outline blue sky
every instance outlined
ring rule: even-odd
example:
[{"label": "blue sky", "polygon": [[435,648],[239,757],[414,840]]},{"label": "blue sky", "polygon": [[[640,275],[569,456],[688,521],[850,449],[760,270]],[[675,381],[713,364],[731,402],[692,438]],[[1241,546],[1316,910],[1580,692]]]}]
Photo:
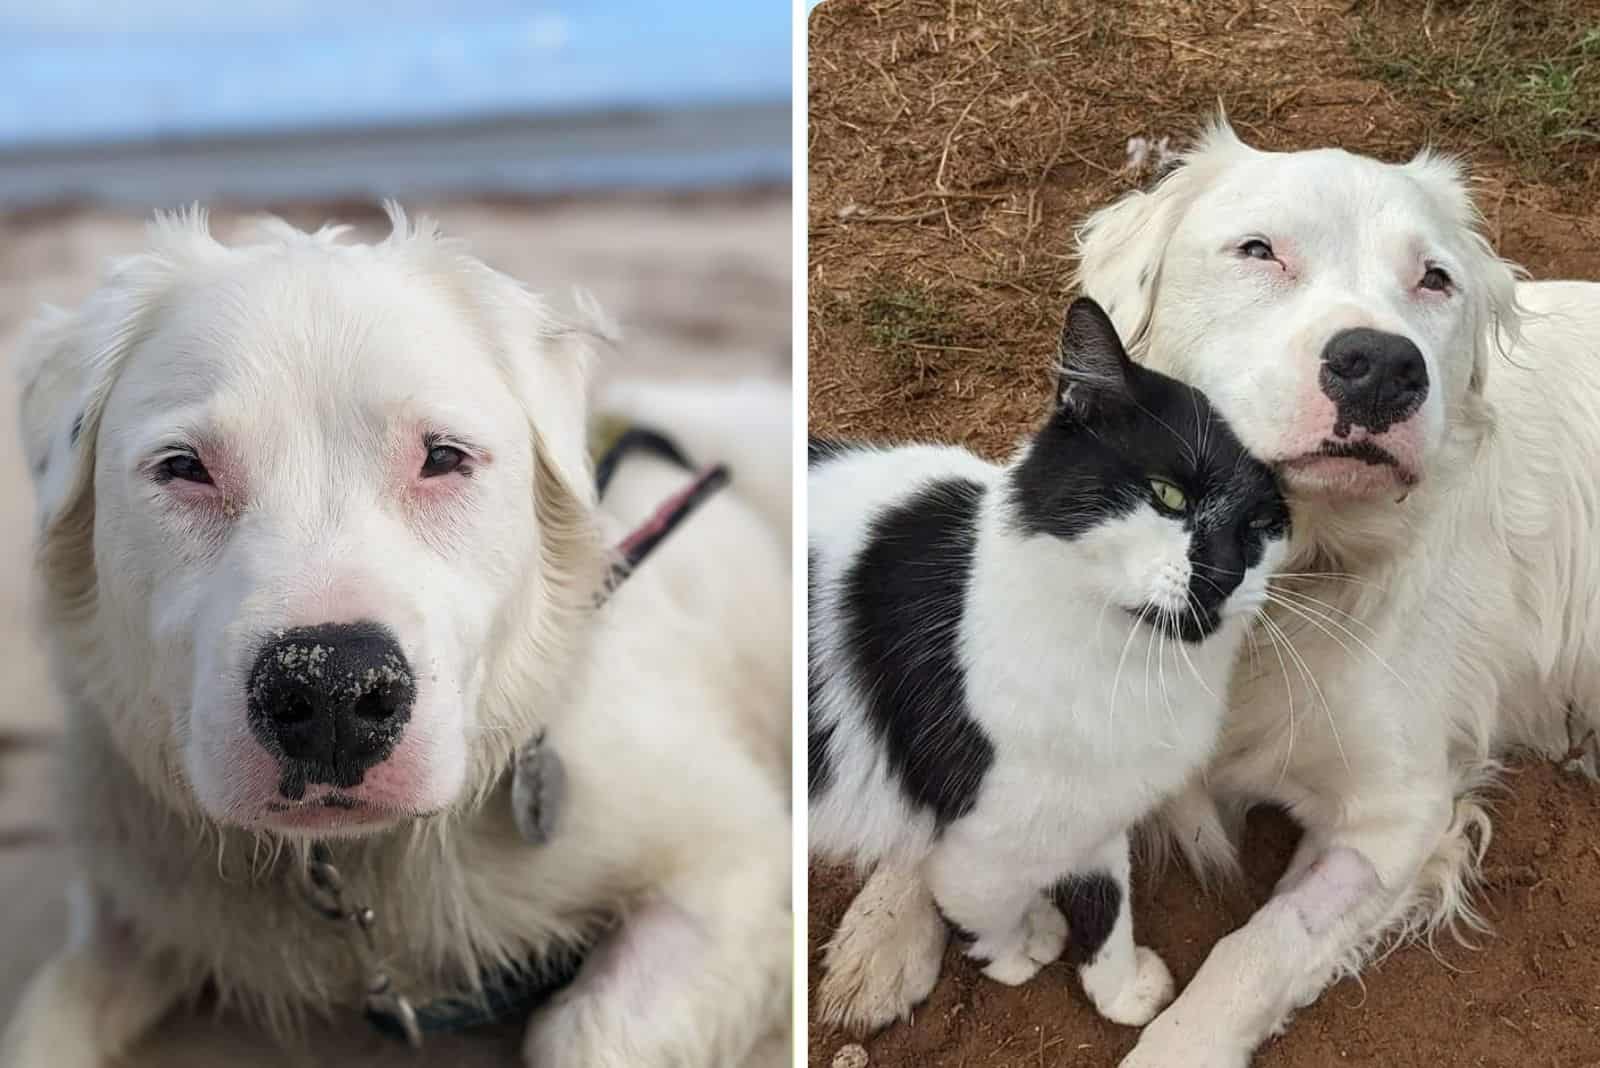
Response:
[{"label": "blue sky", "polygon": [[214,0],[148,0],[120,5],[110,0],[0,0],[0,148],[465,117],[490,114],[539,114],[700,104],[766,102],[788,99],[790,78],[790,3],[783,0],[685,0],[676,4],[629,0],[561,0],[547,3],[504,0],[457,0],[447,5],[417,0]]}]

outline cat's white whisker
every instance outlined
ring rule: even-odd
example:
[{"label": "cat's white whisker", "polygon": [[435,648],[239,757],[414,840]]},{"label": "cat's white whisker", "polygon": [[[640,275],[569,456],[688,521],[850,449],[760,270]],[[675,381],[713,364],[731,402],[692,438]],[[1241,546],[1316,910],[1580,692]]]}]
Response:
[{"label": "cat's white whisker", "polygon": [[1388,592],[1386,586],[1359,575],[1345,572],[1277,572],[1272,575],[1272,581],[1291,580],[1318,582],[1325,580],[1339,581],[1369,587],[1378,592]]},{"label": "cat's white whisker", "polygon": [[1281,785],[1288,773],[1291,763],[1296,728],[1295,713],[1294,688],[1277,638],[1273,632],[1271,619],[1263,611],[1257,613],[1256,621],[1260,623],[1268,638],[1279,664],[1279,673],[1284,682],[1287,707],[1288,729],[1283,761],[1276,784]]},{"label": "cat's white whisker", "polygon": [[1133,627],[1131,627],[1125,640],[1114,671],[1111,689],[1111,699],[1108,703],[1108,711],[1107,728],[1113,730],[1116,718],[1116,708],[1120,693],[1120,681],[1125,663],[1135,637],[1139,635],[1145,621],[1145,614],[1148,606],[1142,606]]},{"label": "cat's white whisker", "polygon": [[[1184,643],[1180,641],[1178,645],[1179,652],[1189,667],[1197,682],[1207,694],[1215,700],[1220,700],[1217,694],[1206,682],[1203,676],[1191,658]],[[1185,590],[1186,606],[1196,623],[1197,631],[1203,630],[1201,617],[1192,594]]]},{"label": "cat's white whisker", "polygon": [[1335,628],[1354,642],[1387,672],[1409,696],[1415,696],[1411,685],[1382,657],[1364,640],[1334,619],[1321,615],[1314,610],[1297,604],[1282,597],[1283,591],[1273,591],[1269,588],[1267,597],[1269,602],[1295,614],[1320,631],[1348,654],[1352,651],[1331,628]]},{"label": "cat's white whisker", "polygon": [[1314,692],[1316,700],[1321,705],[1329,727],[1331,737],[1340,756],[1341,761],[1348,771],[1349,764],[1331,707],[1321,687],[1309,665],[1279,624],[1264,613],[1261,621],[1282,639],[1283,647],[1297,667],[1303,678]]},{"label": "cat's white whisker", "polygon": [[1296,602],[1327,613],[1332,616],[1341,617],[1352,625],[1361,627],[1370,635],[1376,635],[1376,631],[1363,619],[1327,601],[1294,590],[1273,587],[1269,581],[1268,590],[1275,596],[1292,598]]},{"label": "cat's white whisker", "polygon": [[[1177,718],[1174,713],[1164,673],[1164,663],[1165,645],[1168,638],[1168,627],[1164,625],[1158,629],[1156,659],[1159,684],[1161,688],[1164,708],[1168,724],[1173,730],[1175,735],[1178,728]],[[1167,748],[1173,748],[1176,744],[1176,738]]]}]

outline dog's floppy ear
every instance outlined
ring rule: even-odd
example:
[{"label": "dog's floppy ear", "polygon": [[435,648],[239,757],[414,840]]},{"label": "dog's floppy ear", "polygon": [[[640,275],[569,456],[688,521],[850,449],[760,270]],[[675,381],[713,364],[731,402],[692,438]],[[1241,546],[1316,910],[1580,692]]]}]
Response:
[{"label": "dog's floppy ear", "polygon": [[73,451],[81,434],[84,365],[75,352],[77,318],[55,307],[46,307],[21,335],[15,351],[14,370],[19,388],[18,411],[24,456],[34,488],[36,528],[42,530],[61,507],[72,481]]},{"label": "dog's floppy ear", "polygon": [[1151,189],[1130,192],[1108,206],[1092,213],[1076,231],[1077,268],[1073,280],[1078,291],[1096,300],[1103,307],[1132,351],[1140,349],[1147,333],[1159,285],[1166,248],[1185,211],[1215,168],[1237,155],[1249,151],[1220,114],[1202,133],[1195,146],[1184,153],[1177,165]]},{"label": "dog's floppy ear", "polygon": [[537,413],[535,437],[553,476],[586,510],[594,507],[598,498],[589,448],[590,392],[597,352],[618,343],[618,331],[587,292],[574,293],[575,315],[564,319],[553,316],[540,307],[533,337],[538,350],[522,369],[525,395]]},{"label": "dog's floppy ear", "polygon": [[104,405],[129,355],[148,334],[182,266],[222,248],[210,237],[204,214],[196,209],[155,218],[149,230],[149,250],[111,262],[94,292],[74,311],[47,309],[25,332],[16,355],[24,445],[32,469],[45,584],[58,601],[69,602],[92,592],[93,471],[100,420]]},{"label": "dog's floppy ear", "polygon": [[1507,353],[1515,344],[1520,334],[1521,311],[1516,298],[1516,282],[1524,273],[1520,267],[1498,256],[1483,233],[1483,219],[1471,197],[1464,167],[1459,160],[1426,148],[1403,166],[1405,171],[1423,189],[1438,210],[1447,233],[1464,235],[1457,251],[1466,275],[1459,282],[1471,309],[1470,318],[1475,340],[1468,392],[1475,397],[1483,396],[1493,352]]}]

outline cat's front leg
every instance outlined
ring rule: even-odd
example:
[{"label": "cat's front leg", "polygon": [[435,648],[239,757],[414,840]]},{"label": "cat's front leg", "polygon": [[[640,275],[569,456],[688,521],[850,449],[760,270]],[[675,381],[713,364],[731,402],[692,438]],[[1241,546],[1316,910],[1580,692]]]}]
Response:
[{"label": "cat's front leg", "polygon": [[979,963],[984,974],[995,981],[1014,986],[1027,982],[1044,966],[1059,958],[1067,942],[1067,925],[1060,912],[1035,884],[1016,879],[1015,865],[1003,857],[946,838],[924,864],[928,882],[939,909],[967,943],[966,955]]},{"label": "cat's front leg", "polygon": [[1134,942],[1129,885],[1130,865],[1128,837],[1122,832],[1095,851],[1080,869],[1063,879],[1053,888],[1052,896],[1068,920],[1071,957],[1078,966],[1083,987],[1100,1014],[1113,1022],[1130,1026],[1143,1026],[1173,999],[1175,988],[1169,969],[1155,952]]}]

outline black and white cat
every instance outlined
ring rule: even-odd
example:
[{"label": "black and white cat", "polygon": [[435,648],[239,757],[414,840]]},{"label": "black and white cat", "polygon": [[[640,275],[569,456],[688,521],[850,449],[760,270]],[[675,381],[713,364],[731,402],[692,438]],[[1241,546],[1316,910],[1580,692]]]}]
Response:
[{"label": "black and white cat", "polygon": [[1207,761],[1218,734],[1231,669],[1252,619],[1267,600],[1267,578],[1286,554],[1290,515],[1271,470],[1249,455],[1200,391],[1131,362],[1102,308],[1083,298],[1069,308],[1063,325],[1055,406],[1046,423],[1007,465],[998,467],[960,448],[925,445],[885,448],[813,440],[809,468],[809,754],[811,851],[827,859],[918,865],[940,908],[991,979],[1020,985],[1071,945],[1086,990],[1100,1014],[1122,1024],[1143,1025],[1172,998],[1172,978],[1157,954],[1134,943],[1128,898],[1129,830]]}]

